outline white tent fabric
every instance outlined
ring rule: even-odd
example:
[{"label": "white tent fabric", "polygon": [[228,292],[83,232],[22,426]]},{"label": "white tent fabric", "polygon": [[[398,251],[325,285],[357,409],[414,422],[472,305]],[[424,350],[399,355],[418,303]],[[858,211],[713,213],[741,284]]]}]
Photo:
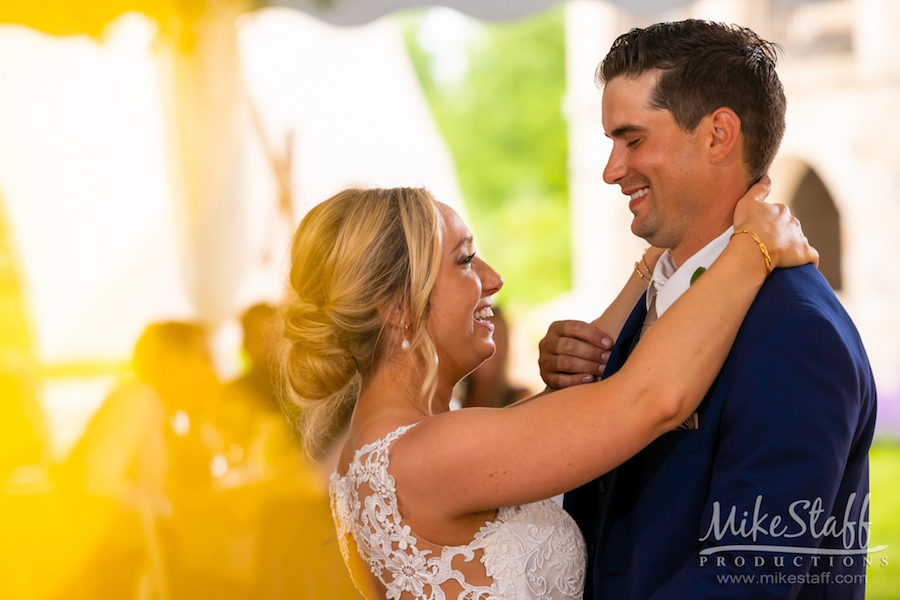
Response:
[{"label": "white tent fabric", "polygon": [[[395,22],[385,19],[355,28],[339,28],[289,9],[269,9],[246,15],[240,26],[243,78],[267,137],[278,152],[291,144],[293,215],[278,215],[278,195],[255,133],[249,131],[242,165],[225,173],[227,184],[204,195],[213,198],[190,220],[173,189],[159,65],[153,46],[153,23],[136,13],[114,21],[102,43],[85,38],[58,38],[20,27],[0,27],[0,77],[5,83],[0,102],[0,186],[21,253],[23,276],[33,310],[37,353],[44,364],[127,358],[144,325],[158,319],[200,319],[216,325],[256,301],[279,299],[283,293],[287,241],[296,221],[314,205],[347,186],[423,185],[440,199],[463,212],[463,202],[450,155],[429,110]],[[14,57],[29,56],[25,64]]]},{"label": "white tent fabric", "polygon": [[[520,18],[560,2],[562,0],[435,0],[430,2],[426,0],[271,0],[268,5],[277,6],[285,6],[301,10],[329,23],[346,26],[358,25],[368,22],[395,11],[414,7],[431,6],[443,6],[454,9],[476,18],[486,20],[504,20]],[[690,4],[691,0],[607,0],[632,13],[645,15],[669,10],[675,7]],[[776,3],[793,4],[809,0],[772,0]]]},{"label": "white tent fabric", "polygon": [[[17,26],[0,26],[0,192],[19,251],[21,275],[33,321],[35,359],[47,366],[127,361],[142,330],[151,322],[170,319],[203,321],[216,326],[215,351],[222,376],[236,375],[240,330],[233,317],[253,302],[281,299],[284,290],[288,240],[297,220],[314,205],[343,188],[357,186],[423,185],[461,211],[463,204],[451,157],[430,112],[395,22],[385,18],[362,27],[340,28],[289,9],[269,9],[245,15],[240,22],[241,66],[249,95],[269,141],[278,153],[290,145],[292,215],[279,212],[279,193],[253,128],[249,129],[240,164],[223,174],[214,160],[199,165],[211,174],[220,173],[225,184],[203,192],[190,215],[173,182],[172,144],[164,134],[171,123],[159,50],[154,47],[153,22],[135,13],[114,20],[101,42],[84,37],[55,37]],[[64,456],[115,379],[106,376],[47,381],[41,399],[50,417],[55,456]]]}]

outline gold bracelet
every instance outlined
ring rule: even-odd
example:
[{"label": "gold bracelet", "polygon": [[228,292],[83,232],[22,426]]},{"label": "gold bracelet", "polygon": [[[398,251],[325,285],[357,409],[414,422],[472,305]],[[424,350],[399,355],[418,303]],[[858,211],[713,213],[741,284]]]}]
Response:
[{"label": "gold bracelet", "polygon": [[641,261],[640,261],[646,270],[650,277],[652,277],[654,270],[650,269],[645,260],[645,256],[642,256]]},{"label": "gold bracelet", "polygon": [[739,230],[735,230],[731,237],[740,233],[744,233],[749,234],[758,245],[765,259],[767,274],[771,274],[773,269],[770,255],[765,244],[755,232],[749,230],[741,229]]},{"label": "gold bracelet", "polygon": [[639,263],[637,260],[634,264],[634,271],[638,274],[640,278],[649,283],[650,279],[643,274],[639,268]]}]

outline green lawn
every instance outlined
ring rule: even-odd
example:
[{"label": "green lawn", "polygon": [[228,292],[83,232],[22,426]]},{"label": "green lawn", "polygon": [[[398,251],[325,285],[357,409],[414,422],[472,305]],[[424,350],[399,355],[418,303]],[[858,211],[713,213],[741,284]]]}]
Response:
[{"label": "green lawn", "polygon": [[[868,570],[867,589],[866,598],[870,600],[895,600],[900,598],[900,442],[881,441],[874,445],[870,454],[870,464],[871,482],[870,527],[871,535],[868,546],[888,545],[888,549],[883,552],[871,555],[871,565]],[[882,566],[882,558],[887,558],[887,566]]]}]

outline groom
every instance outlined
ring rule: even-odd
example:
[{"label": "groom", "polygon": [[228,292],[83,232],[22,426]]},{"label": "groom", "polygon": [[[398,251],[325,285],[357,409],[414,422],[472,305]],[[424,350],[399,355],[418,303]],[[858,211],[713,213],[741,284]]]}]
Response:
[{"label": "groom", "polygon": [[[584,532],[589,551],[586,598],[621,600],[651,598],[863,598],[868,524],[868,453],[875,422],[875,387],[866,354],[854,325],[819,272],[812,265],[773,271],[749,312],[724,367],[695,414],[682,427],[663,435],[618,469],[566,495],[564,504]],[[621,186],[633,215],[632,231],[655,246],[668,249],[653,271],[647,295],[637,304],[613,347],[604,376],[613,375],[627,358],[642,330],[660,316],[720,254],[730,238],[734,203],[768,170],[784,131],[785,97],[775,70],[775,48],[747,29],[693,20],[635,29],[617,39],[596,73],[603,86],[603,126],[614,145],[604,173],[605,182]],[[596,366],[601,334],[584,323],[554,322],[541,346],[542,377],[554,388],[578,370],[559,364]]]}]

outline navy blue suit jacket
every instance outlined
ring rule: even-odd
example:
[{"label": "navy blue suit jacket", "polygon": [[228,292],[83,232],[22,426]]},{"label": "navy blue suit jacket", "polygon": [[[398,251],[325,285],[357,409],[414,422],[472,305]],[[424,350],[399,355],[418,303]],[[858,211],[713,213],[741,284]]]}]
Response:
[{"label": "navy blue suit jacket", "polygon": [[[863,579],[847,584],[844,577],[865,574],[863,555],[814,555],[768,551],[765,546],[842,549],[866,545],[868,533],[861,521],[867,521],[868,453],[874,430],[876,406],[874,380],[857,330],[820,273],[812,266],[773,271],[750,309],[720,373],[698,409],[699,429],[667,432],[619,468],[567,494],[563,503],[584,532],[589,551],[586,598],[614,600],[681,598],[694,600],[704,598],[863,598]],[[626,360],[646,312],[643,299],[629,318],[611,354],[605,374],[612,375]],[[726,545],[756,545],[754,550],[718,551]]]}]

